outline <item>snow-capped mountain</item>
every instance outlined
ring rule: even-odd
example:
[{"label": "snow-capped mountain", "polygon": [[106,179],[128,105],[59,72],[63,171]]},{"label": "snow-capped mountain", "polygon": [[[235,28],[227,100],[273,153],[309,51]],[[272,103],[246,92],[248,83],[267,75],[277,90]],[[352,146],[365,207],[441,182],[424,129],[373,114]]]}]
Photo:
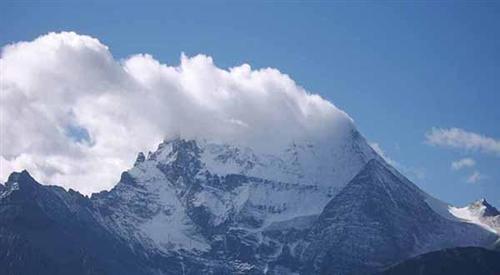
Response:
[{"label": "snow-capped mountain", "polygon": [[205,238],[199,228],[237,227],[243,230],[257,231],[276,222],[280,222],[303,216],[319,215],[326,204],[364,165],[368,160],[376,156],[357,133],[353,132],[352,137],[339,147],[329,148],[318,148],[311,144],[292,144],[279,155],[258,154],[247,148],[241,148],[225,144],[216,144],[203,141],[199,142],[176,139],[163,142],[155,153],[150,153],[147,158],[141,153],[138,157],[134,167],[122,175],[122,179],[112,191],[95,194],[92,198],[100,208],[111,213],[105,217],[106,224],[117,230],[122,237],[142,243],[152,244],[156,248],[167,251],[174,249],[205,251],[211,249],[207,238],[215,238],[215,232],[205,232]]},{"label": "snow-capped mountain", "polygon": [[[498,233],[455,217],[456,211],[425,193],[387,164],[371,148],[357,131],[353,130],[332,142],[302,141],[292,143],[282,150],[263,152],[239,145],[200,140],[185,140],[180,138],[164,141],[154,153],[139,154],[133,168],[123,173],[119,182],[113,189],[85,197],[74,191],[38,184],[25,172],[14,174],[0,191],[1,235],[0,261],[4,267],[12,260],[12,255],[39,255],[17,259],[8,271],[13,274],[28,267],[36,268],[47,261],[50,268],[40,269],[48,273],[67,273],[71,268],[84,274],[200,274],[325,274],[366,273],[375,272],[406,258],[437,249],[458,246],[489,246],[498,240]],[[476,211],[483,221],[497,219],[499,214],[486,209]],[[35,231],[30,227],[30,223],[41,224]]]},{"label": "snow-capped mountain", "polygon": [[467,206],[460,208],[454,207],[450,207],[450,211],[454,216],[463,221],[476,224],[484,228],[497,234],[500,234],[500,212],[496,208],[491,205],[483,198]]}]

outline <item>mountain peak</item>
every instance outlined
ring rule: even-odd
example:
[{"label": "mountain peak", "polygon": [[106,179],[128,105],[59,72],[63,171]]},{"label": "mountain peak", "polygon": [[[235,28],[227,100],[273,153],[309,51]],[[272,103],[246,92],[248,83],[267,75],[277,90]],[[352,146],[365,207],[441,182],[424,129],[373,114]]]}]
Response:
[{"label": "mountain peak", "polygon": [[472,203],[468,206],[469,209],[473,211],[478,211],[482,212],[482,216],[484,216],[488,217],[500,215],[500,213],[495,207],[488,203],[486,199],[482,198]]},{"label": "mountain peak", "polygon": [[470,204],[472,205],[481,206],[492,207],[487,201],[485,198],[482,198],[477,200],[474,202]]},{"label": "mountain peak", "polygon": [[20,172],[12,172],[9,176],[7,182],[14,182],[23,181],[29,179],[34,180],[31,176],[27,170],[23,170]]},{"label": "mountain peak", "polygon": [[[32,197],[37,191],[41,185],[30,175],[28,171],[23,170],[20,172],[15,172],[11,173],[0,195],[0,199],[3,199],[12,195],[17,194],[22,194],[22,196]],[[19,190],[20,192],[15,192]]]},{"label": "mountain peak", "polygon": [[475,236],[479,239],[484,237],[485,243],[489,243],[497,237],[479,227],[460,227],[442,217],[431,208],[426,201],[427,197],[419,188],[402,176],[398,174],[380,159],[371,159],[361,170],[326,206],[311,229],[308,238],[312,242],[303,254],[307,263],[306,273],[327,274],[364,274],[371,273],[376,269],[390,264],[419,253],[440,248],[441,244],[434,241],[457,244],[461,246],[477,245],[482,242],[466,236]]},{"label": "mountain peak", "polygon": [[12,172],[9,176],[7,181],[5,185],[6,188],[20,188],[24,189],[29,188],[33,188],[40,185],[30,174],[27,170],[23,170],[20,172]]},{"label": "mountain peak", "polygon": [[[101,251],[100,243],[107,240],[106,248],[113,247],[115,241],[121,244],[124,239],[134,250],[150,259],[160,259],[172,274],[189,273],[249,273],[249,267],[257,274],[278,271],[284,268],[309,274],[369,273],[418,253],[443,247],[440,240],[459,245],[480,245],[493,242],[489,240],[490,233],[478,227],[471,228],[468,224],[455,225],[441,218],[426,204],[424,193],[401,175],[374,152],[359,134],[353,133],[354,137],[342,143],[320,144],[307,141],[295,142],[277,152],[259,152],[253,148],[232,144],[177,138],[163,141],[155,152],[150,154],[138,153],[134,167],[123,173],[119,183],[111,190],[96,194],[89,199],[57,187],[40,185],[25,171],[12,174],[0,196],[0,217],[15,226],[13,234],[25,225],[30,231],[33,225],[50,227],[49,238],[27,235],[27,242],[42,240],[36,248],[49,249],[59,245],[60,231],[52,231],[60,227],[63,232],[76,232],[62,237],[69,239],[83,240],[83,244],[64,241],[78,249],[101,236],[87,251],[94,253]],[[140,260],[130,258],[126,247],[122,255],[112,258],[144,266]],[[484,199],[475,204],[478,210],[491,207]],[[148,272],[136,271],[131,274],[149,274]],[[494,225],[498,219],[487,222]],[[176,259],[168,255],[180,255]],[[108,258],[99,254],[99,259]],[[117,270],[116,274],[126,274]]]},{"label": "mountain peak", "polygon": [[140,163],[144,162],[146,158],[143,152],[139,152],[136,158],[136,160],[134,164],[134,166],[136,166]]},{"label": "mountain peak", "polygon": [[500,235],[500,212],[493,206],[488,203],[486,199],[482,198],[466,206],[460,208],[456,207],[451,207],[449,211],[453,215],[459,219],[471,223],[476,224],[490,231]]}]

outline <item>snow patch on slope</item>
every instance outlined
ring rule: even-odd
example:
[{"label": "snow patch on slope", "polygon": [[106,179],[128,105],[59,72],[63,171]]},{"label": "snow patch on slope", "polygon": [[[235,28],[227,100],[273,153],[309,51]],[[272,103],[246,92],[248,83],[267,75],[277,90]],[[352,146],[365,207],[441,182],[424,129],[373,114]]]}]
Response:
[{"label": "snow patch on slope", "polygon": [[150,220],[140,226],[139,229],[149,238],[155,242],[158,247],[163,247],[172,250],[180,249],[191,250],[207,251],[211,248],[204,240],[197,236],[197,232],[193,232],[193,227],[192,223],[182,211],[181,209],[177,210],[173,208],[173,213],[166,214],[162,213],[155,216]]},{"label": "snow patch on slope", "polygon": [[123,180],[103,198],[94,199],[98,204],[106,206],[112,214],[104,220],[107,226],[118,233],[127,240],[134,241],[153,249],[158,249],[164,252],[183,249],[188,250],[207,251],[211,247],[198,232],[196,227],[185,212],[185,208],[176,193],[175,187],[156,166],[153,162],[146,161],[138,164],[126,173],[132,178]]}]

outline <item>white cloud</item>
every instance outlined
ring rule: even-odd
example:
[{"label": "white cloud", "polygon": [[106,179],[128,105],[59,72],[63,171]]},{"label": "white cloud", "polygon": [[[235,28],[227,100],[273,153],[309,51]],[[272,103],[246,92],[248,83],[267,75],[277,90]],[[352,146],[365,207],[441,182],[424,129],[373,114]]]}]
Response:
[{"label": "white cloud", "polygon": [[292,139],[335,137],[335,133],[345,133],[343,127],[353,127],[349,116],[318,95],[310,94],[288,76],[272,68],[254,70],[247,64],[225,70],[217,67],[210,56],[200,55],[192,57],[182,56],[180,64],[173,66],[162,64],[149,55],[136,55],[121,61],[115,60],[107,47],[92,37],[65,32],[45,35],[30,42],[17,43],[3,47],[0,63],[1,87],[0,102],[0,176],[3,181],[12,170],[27,169],[43,182],[62,185],[86,193],[112,187],[120,173],[132,163],[137,152],[154,149],[162,139],[174,136],[189,138],[204,138],[250,144],[258,148],[275,147]]},{"label": "white cloud", "polygon": [[438,128],[432,128],[426,135],[426,142],[433,145],[440,146],[462,149],[470,151],[478,151],[486,153],[490,153],[495,154],[500,156],[500,140],[485,136],[477,133],[469,132],[459,128],[452,128],[448,129]]},{"label": "white cloud", "polygon": [[451,169],[454,170],[459,170],[463,168],[476,166],[475,165],[476,163],[474,159],[468,158],[464,158],[452,162],[451,165]]},{"label": "white cloud", "polygon": [[467,179],[467,182],[470,183],[476,183],[482,179],[483,179],[483,177],[478,171],[474,171]]}]

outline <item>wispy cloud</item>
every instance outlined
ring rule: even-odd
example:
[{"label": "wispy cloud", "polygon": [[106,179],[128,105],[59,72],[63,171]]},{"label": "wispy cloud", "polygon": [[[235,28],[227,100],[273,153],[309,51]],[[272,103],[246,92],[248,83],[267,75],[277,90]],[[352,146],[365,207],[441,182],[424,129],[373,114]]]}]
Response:
[{"label": "wispy cloud", "polygon": [[482,174],[478,171],[475,171],[467,178],[467,182],[470,183],[476,183],[482,179],[484,178]]},{"label": "wispy cloud", "polygon": [[495,154],[500,156],[500,140],[480,134],[468,131],[458,128],[433,128],[428,132],[426,134],[426,142],[431,145],[462,149],[469,151],[479,151],[479,152]]},{"label": "wispy cloud", "polygon": [[451,169],[454,170],[461,170],[462,168],[473,167],[474,167],[476,163],[474,159],[468,158],[464,158],[452,162],[451,165]]}]

